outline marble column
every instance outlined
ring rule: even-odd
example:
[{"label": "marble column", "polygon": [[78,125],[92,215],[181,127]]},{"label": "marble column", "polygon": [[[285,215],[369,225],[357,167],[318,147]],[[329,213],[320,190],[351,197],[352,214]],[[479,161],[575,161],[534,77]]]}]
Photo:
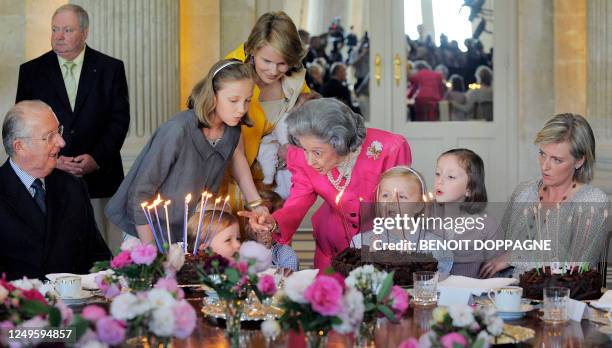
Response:
[{"label": "marble column", "polygon": [[90,17],[89,36],[87,42],[93,48],[123,61],[125,66],[129,89],[131,122],[127,138],[122,149],[122,154],[125,170],[129,168],[144,145],[158,126],[179,111],[181,104],[179,98],[179,3],[172,0],[142,0],[120,1],[79,0],[70,2],[83,6],[88,12]]},{"label": "marble column", "polygon": [[612,70],[612,1],[598,1],[594,0],[587,3],[588,57],[587,80],[587,117],[595,133],[597,146],[596,151],[597,162],[593,184],[607,192],[610,197],[612,193]]}]

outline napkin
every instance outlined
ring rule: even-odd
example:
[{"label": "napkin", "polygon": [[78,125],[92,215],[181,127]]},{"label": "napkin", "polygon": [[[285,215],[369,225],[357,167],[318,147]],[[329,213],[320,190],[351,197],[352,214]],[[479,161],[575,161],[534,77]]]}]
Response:
[{"label": "napkin", "polygon": [[464,289],[460,288],[450,288],[441,288],[437,304],[440,306],[448,306],[461,304],[462,305],[468,305],[470,299],[472,295],[472,290],[468,288]]},{"label": "napkin", "polygon": [[607,309],[612,309],[612,291],[606,291],[600,299],[596,301],[592,301],[591,304],[594,307],[600,309],[609,310]]},{"label": "napkin", "polygon": [[441,290],[448,288],[451,289],[470,289],[471,293],[478,296],[495,288],[512,285],[518,283],[518,280],[514,278],[499,278],[479,279],[462,276],[451,275],[444,280],[439,282],[438,287]]},{"label": "napkin", "polygon": [[95,273],[81,275],[69,273],[58,273],[46,274],[46,278],[53,282],[59,277],[68,276],[77,276],[81,278],[81,285],[83,289],[92,290],[98,290],[99,288],[95,281],[96,276],[100,274],[112,274],[112,270],[105,270]]},{"label": "napkin", "polygon": [[580,322],[582,319],[585,311],[586,305],[584,302],[571,299],[570,298],[567,304],[567,313],[569,318],[573,321]]}]

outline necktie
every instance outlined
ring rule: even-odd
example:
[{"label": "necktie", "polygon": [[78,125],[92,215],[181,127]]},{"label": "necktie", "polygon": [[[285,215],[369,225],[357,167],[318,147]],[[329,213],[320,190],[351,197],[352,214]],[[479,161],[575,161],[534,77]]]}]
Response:
[{"label": "necktie", "polygon": [[43,187],[41,179],[37,179],[32,183],[31,187],[35,189],[34,199],[36,203],[44,214],[46,215],[46,214],[45,191]]},{"label": "necktie", "polygon": [[77,91],[77,86],[76,79],[74,75],[74,68],[76,64],[72,61],[68,61],[63,64],[65,69],[64,78],[65,86],[71,107],[74,110],[75,103]]}]

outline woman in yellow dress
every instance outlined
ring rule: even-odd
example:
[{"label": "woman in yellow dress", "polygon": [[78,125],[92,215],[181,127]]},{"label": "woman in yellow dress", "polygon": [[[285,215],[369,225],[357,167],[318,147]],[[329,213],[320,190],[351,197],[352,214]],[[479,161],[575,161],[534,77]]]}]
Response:
[{"label": "woman in yellow dress", "polygon": [[[306,52],[305,48],[299,37],[296,26],[288,15],[281,11],[266,13],[257,20],[246,42],[227,55],[226,58],[235,58],[250,63],[257,75],[248,114],[253,123],[253,127],[242,127],[242,134],[244,141],[244,151],[255,182],[259,189],[272,187],[276,181],[276,191],[284,198],[289,194],[290,176],[285,167],[285,159],[288,140],[284,123],[284,118],[290,110],[312,96],[305,82],[305,69],[301,62]],[[235,212],[248,208],[252,209],[262,204],[261,200],[250,202],[243,202],[243,197],[234,179],[227,171],[220,191],[230,194],[232,206]]]}]

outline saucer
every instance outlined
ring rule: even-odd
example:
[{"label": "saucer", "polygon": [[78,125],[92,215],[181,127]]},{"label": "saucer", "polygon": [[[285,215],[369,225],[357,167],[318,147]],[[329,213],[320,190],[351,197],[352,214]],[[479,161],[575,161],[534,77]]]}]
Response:
[{"label": "saucer", "polygon": [[93,297],[95,295],[90,291],[82,289],[80,293],[76,296],[72,297],[66,297],[58,296],[59,298],[67,304],[71,304],[80,303],[85,301]]},{"label": "saucer", "polygon": [[526,313],[534,309],[534,308],[531,304],[522,303],[518,311],[497,311],[496,314],[498,316],[502,319],[505,320],[513,320],[522,318]]}]

